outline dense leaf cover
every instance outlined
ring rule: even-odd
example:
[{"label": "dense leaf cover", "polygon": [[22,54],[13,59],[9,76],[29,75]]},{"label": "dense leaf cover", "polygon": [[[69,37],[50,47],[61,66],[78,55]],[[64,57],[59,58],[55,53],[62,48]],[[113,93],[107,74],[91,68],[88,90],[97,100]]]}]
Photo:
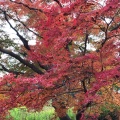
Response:
[{"label": "dense leaf cover", "polygon": [[[1,36],[0,39],[0,55],[7,54],[6,61],[1,58],[1,70],[9,73],[0,78],[0,92],[1,96],[0,103],[0,113],[3,114],[13,107],[26,106],[30,109],[41,110],[43,106],[47,104],[48,101],[52,101],[52,105],[55,109],[59,117],[66,116],[66,110],[71,107],[75,107],[75,110],[79,110],[80,116],[78,117],[82,120],[87,119],[84,114],[89,114],[86,109],[90,107],[94,118],[99,115],[100,112],[97,108],[106,102],[112,103],[114,101],[109,94],[113,91],[113,85],[119,85],[120,73],[120,8],[120,4],[119,0],[105,0],[103,4],[96,0],[27,0],[5,0],[0,2],[0,12],[1,20],[9,25],[11,29],[15,31],[18,40],[22,42],[22,44],[16,43],[16,39],[13,39],[8,36],[7,31],[0,31]],[[29,45],[29,40],[36,39],[36,45]],[[31,33],[36,38],[34,38],[27,33]],[[15,27],[11,21],[17,24]],[[13,62],[9,61],[14,58]]]}]

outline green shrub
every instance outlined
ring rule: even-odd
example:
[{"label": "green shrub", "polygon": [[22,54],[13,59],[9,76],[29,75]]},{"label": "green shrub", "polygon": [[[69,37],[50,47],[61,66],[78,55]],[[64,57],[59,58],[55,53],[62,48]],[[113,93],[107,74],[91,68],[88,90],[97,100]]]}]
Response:
[{"label": "green shrub", "polygon": [[[52,107],[46,107],[48,106],[44,107],[44,109],[40,112],[31,112],[33,111],[29,112],[28,111],[26,107],[16,108],[13,109],[9,111],[10,113],[10,115],[6,117],[7,119],[7,120],[11,118],[11,116],[13,120],[51,120],[52,118],[56,120],[59,120],[59,118],[54,118],[55,116],[54,108]],[[72,120],[76,120],[75,115],[72,110],[72,107],[70,110],[69,108],[67,113],[71,119]]]}]

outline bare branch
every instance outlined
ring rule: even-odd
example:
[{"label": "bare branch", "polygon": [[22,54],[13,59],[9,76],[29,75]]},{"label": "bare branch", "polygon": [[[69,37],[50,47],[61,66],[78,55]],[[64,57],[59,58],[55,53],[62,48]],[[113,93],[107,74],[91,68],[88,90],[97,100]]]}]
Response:
[{"label": "bare branch", "polygon": [[6,68],[5,66],[0,63],[0,64],[2,68],[2,70],[7,71],[5,72],[16,74],[14,75],[25,74],[22,72],[14,71]]},{"label": "bare branch", "polygon": [[6,11],[2,11],[4,15],[5,19],[11,28],[15,31],[17,35],[23,43],[25,48],[28,50],[30,50],[30,46],[29,48],[28,42],[24,37],[19,34],[19,33],[12,25],[9,21],[7,17]]},{"label": "bare branch", "polygon": [[[44,38],[40,36],[40,35],[28,28],[26,24],[24,23],[17,17],[18,21],[27,29],[35,35],[39,37],[40,38]],[[16,14],[16,16],[17,16],[17,15]]]},{"label": "bare branch", "polygon": [[81,80],[83,81],[81,82],[85,93],[87,92],[87,89],[85,84],[85,80]]},{"label": "bare branch", "polygon": [[120,29],[120,23],[119,23],[116,25],[111,27],[110,30],[110,31],[117,30],[119,27]]},{"label": "bare branch", "polygon": [[52,0],[55,1],[62,9],[62,6],[60,2],[58,1],[60,0]]},{"label": "bare branch", "polygon": [[29,61],[23,59],[18,55],[9,50],[4,49],[1,47],[0,46],[0,51],[9,55],[13,57],[19,61],[23,64],[30,68],[35,72],[39,74],[44,74],[44,72],[36,67],[34,64],[30,63],[29,62]]},{"label": "bare branch", "polygon": [[84,55],[86,54],[87,46],[88,37],[88,33],[86,33],[85,40],[85,44],[83,56]]},{"label": "bare branch", "polygon": [[39,12],[43,12],[43,10],[31,7],[26,4],[24,4],[24,3],[11,0],[10,1],[17,4],[22,5],[30,10],[39,11]]}]

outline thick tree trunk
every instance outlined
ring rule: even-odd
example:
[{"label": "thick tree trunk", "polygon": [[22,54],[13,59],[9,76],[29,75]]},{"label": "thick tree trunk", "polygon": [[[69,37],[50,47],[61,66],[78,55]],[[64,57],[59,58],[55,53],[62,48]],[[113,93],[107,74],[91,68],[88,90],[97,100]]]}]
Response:
[{"label": "thick tree trunk", "polygon": [[76,120],[80,120],[80,119],[82,116],[83,111],[78,110],[77,114],[76,115]]},{"label": "thick tree trunk", "polygon": [[60,120],[71,120],[67,114],[66,116],[60,117],[59,116]]},{"label": "thick tree trunk", "polygon": [[79,108],[76,115],[76,120],[80,120],[82,116],[82,115],[86,109],[87,108],[91,105],[92,102],[89,102],[84,106],[83,107],[81,110]]}]

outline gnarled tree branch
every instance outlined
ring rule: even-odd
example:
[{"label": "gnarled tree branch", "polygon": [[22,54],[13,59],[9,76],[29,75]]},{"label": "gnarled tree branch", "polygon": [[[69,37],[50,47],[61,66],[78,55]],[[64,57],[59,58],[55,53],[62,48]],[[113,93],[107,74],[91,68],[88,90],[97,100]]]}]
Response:
[{"label": "gnarled tree branch", "polygon": [[19,33],[12,25],[9,21],[7,17],[6,11],[0,10],[3,12],[5,19],[11,28],[15,31],[17,35],[23,43],[25,48],[28,50],[30,50],[30,48],[28,44],[28,42],[24,37],[19,34]]},{"label": "gnarled tree branch", "polygon": [[23,64],[30,68],[35,72],[39,74],[42,74],[45,73],[34,65],[35,64],[29,63],[29,61],[23,59],[18,55],[9,50],[4,49],[1,47],[0,46],[0,51],[9,55],[13,57],[19,61]]},{"label": "gnarled tree branch", "polygon": [[52,0],[55,1],[62,9],[62,6],[60,2],[58,1],[60,0]]},{"label": "gnarled tree branch", "polygon": [[17,14],[16,12],[17,21],[21,23],[24,27],[35,35],[40,38],[44,38],[38,34],[27,27],[27,25],[20,20],[17,15]]},{"label": "gnarled tree branch", "polygon": [[16,74],[14,75],[25,74],[22,72],[20,72],[8,69],[2,64],[0,62],[0,64],[2,68],[2,70],[7,71],[5,72]]},{"label": "gnarled tree branch", "polygon": [[24,4],[24,3],[11,0],[10,1],[16,4],[22,5],[30,10],[39,11],[39,12],[43,12],[43,10],[31,7],[26,4]]}]

